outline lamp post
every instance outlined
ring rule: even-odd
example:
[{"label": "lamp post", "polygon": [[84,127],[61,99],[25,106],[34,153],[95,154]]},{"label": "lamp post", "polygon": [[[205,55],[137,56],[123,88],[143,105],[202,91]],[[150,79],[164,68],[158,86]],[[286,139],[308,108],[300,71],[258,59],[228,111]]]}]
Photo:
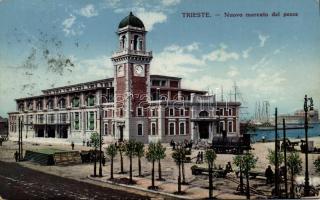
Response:
[{"label": "lamp post", "polygon": [[[312,98],[308,98],[306,94],[305,96],[304,99],[304,103],[305,121],[304,125],[305,131],[305,181],[304,192],[304,196],[309,196],[310,194],[309,176],[308,169],[308,133],[308,111],[313,111],[313,100]],[[308,101],[310,101],[310,105],[308,105]]]},{"label": "lamp post", "polygon": [[277,111],[278,111],[276,107],[275,110],[275,194],[277,198],[279,195],[279,182],[278,184],[279,171],[278,154],[278,150],[279,152],[278,145],[278,129],[277,125],[278,121],[277,117],[278,113]]},{"label": "lamp post", "polygon": [[100,102],[101,104],[99,107],[99,113],[100,125],[99,144],[99,157],[100,155],[99,164],[99,177],[102,177],[102,152],[101,154],[102,148],[102,111],[103,111],[102,107],[102,102]]}]

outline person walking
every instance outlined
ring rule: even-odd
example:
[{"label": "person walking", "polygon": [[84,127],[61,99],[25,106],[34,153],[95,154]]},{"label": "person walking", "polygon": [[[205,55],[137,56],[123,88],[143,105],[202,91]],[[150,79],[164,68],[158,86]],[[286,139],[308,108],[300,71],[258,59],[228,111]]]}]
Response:
[{"label": "person walking", "polygon": [[14,154],[15,161],[18,162],[18,154],[19,154],[17,150]]}]

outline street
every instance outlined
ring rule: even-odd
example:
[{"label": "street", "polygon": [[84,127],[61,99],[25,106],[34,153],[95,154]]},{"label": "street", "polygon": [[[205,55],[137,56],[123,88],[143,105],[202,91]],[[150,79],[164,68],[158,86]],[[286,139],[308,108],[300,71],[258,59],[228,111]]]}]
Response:
[{"label": "street", "polygon": [[15,163],[9,163],[0,161],[0,196],[5,199],[79,199],[147,199],[149,198],[129,193],[122,191],[98,186],[87,183],[77,181],[48,174],[22,167]]}]

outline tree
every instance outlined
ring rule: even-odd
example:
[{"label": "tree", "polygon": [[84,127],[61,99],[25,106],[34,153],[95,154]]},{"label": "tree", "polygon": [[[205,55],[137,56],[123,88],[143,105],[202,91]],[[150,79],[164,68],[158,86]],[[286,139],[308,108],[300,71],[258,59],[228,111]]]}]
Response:
[{"label": "tree", "polygon": [[93,132],[91,135],[90,139],[91,143],[91,146],[95,147],[94,148],[94,175],[92,176],[96,176],[97,159],[97,150],[100,145],[100,138],[98,133],[97,132]]},{"label": "tree", "polygon": [[157,146],[156,144],[151,142],[148,147],[148,149],[146,153],[146,159],[150,162],[152,162],[152,185],[148,188],[154,190],[158,188],[156,186],[155,188],[154,179],[154,166],[155,162],[158,158],[157,153]]},{"label": "tree", "polygon": [[166,148],[164,147],[163,146],[159,140],[156,145],[157,158],[158,162],[158,180],[163,181],[164,179],[162,178],[161,169],[161,160],[165,158],[166,154],[165,155]]},{"label": "tree", "polygon": [[[268,149],[268,154],[267,159],[268,159],[270,164],[274,166],[275,166],[275,151],[271,149]],[[284,153],[279,151],[278,152],[278,164],[281,165],[284,161]]]},{"label": "tree", "polygon": [[123,152],[125,152],[125,147],[126,147],[124,143],[123,142],[119,142],[118,146],[118,150],[120,155],[120,173],[122,174],[124,173],[123,166]]},{"label": "tree", "polygon": [[246,182],[247,184],[246,189],[246,193],[247,199],[250,199],[250,192],[249,175],[249,171],[254,168],[255,168],[256,163],[258,159],[259,158],[255,158],[254,155],[248,152],[249,153],[246,153],[243,157],[243,161],[244,165],[243,165],[245,173],[246,173]]},{"label": "tree", "polygon": [[316,172],[320,173],[320,157],[318,157],[313,163],[316,169]]},{"label": "tree", "polygon": [[213,191],[212,192],[213,188],[213,180],[212,182],[213,174],[213,169],[214,161],[216,158],[217,157],[215,151],[212,149],[207,149],[205,153],[205,161],[206,161],[208,165],[209,175],[209,199],[212,199]]},{"label": "tree", "polygon": [[233,162],[236,163],[234,164],[240,168],[240,192],[243,193],[243,183],[242,172],[245,172],[246,178],[246,193],[247,199],[250,199],[250,192],[249,175],[249,171],[254,168],[258,159],[259,158],[255,158],[253,154],[249,153],[247,153],[243,155],[238,155],[234,158]]},{"label": "tree", "polygon": [[142,176],[141,171],[141,159],[144,155],[144,144],[141,142],[136,142],[135,150],[135,154],[138,158],[138,165],[139,177],[141,177]]},{"label": "tree", "polygon": [[135,155],[135,148],[136,144],[135,140],[129,140],[126,144],[125,153],[126,151],[126,156],[130,157],[129,158],[130,179],[130,183],[133,183],[132,176],[132,159]]},{"label": "tree", "polygon": [[287,159],[287,163],[291,176],[291,185],[290,192],[291,198],[294,198],[294,176],[300,172],[301,172],[302,168],[302,161],[297,152],[291,152],[288,157]]},{"label": "tree", "polygon": [[113,164],[114,158],[117,154],[117,148],[114,144],[110,144],[106,149],[106,152],[108,156],[110,156],[111,161],[110,172],[110,179],[113,179]]},{"label": "tree", "polygon": [[181,191],[181,166],[185,159],[186,155],[186,150],[180,146],[177,146],[179,147],[175,148],[174,152],[172,153],[172,157],[178,166],[178,174],[179,172],[178,179],[178,194],[179,194],[183,193]]},{"label": "tree", "polygon": [[242,155],[236,155],[233,160],[233,162],[238,168],[239,166],[240,180],[240,185],[239,183],[240,189],[240,193],[242,194],[244,193],[243,184],[243,160]]}]

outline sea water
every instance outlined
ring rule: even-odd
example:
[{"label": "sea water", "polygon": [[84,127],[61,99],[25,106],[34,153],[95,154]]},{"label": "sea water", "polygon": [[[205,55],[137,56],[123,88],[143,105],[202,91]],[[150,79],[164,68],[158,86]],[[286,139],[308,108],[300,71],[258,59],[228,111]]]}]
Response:
[{"label": "sea water", "polygon": [[[258,130],[253,133],[251,138],[253,142],[256,141],[260,141],[264,138],[266,140],[274,140],[275,138],[275,130]],[[296,139],[304,139],[305,137],[305,129],[303,128],[301,129],[287,129],[286,132],[286,136],[287,138]],[[313,137],[320,136],[320,124],[312,124],[311,126],[314,128],[308,128],[308,138]],[[278,138],[283,138],[283,130],[281,129],[280,130],[278,129]],[[282,125],[279,124],[278,127],[279,128],[282,128]]]}]

